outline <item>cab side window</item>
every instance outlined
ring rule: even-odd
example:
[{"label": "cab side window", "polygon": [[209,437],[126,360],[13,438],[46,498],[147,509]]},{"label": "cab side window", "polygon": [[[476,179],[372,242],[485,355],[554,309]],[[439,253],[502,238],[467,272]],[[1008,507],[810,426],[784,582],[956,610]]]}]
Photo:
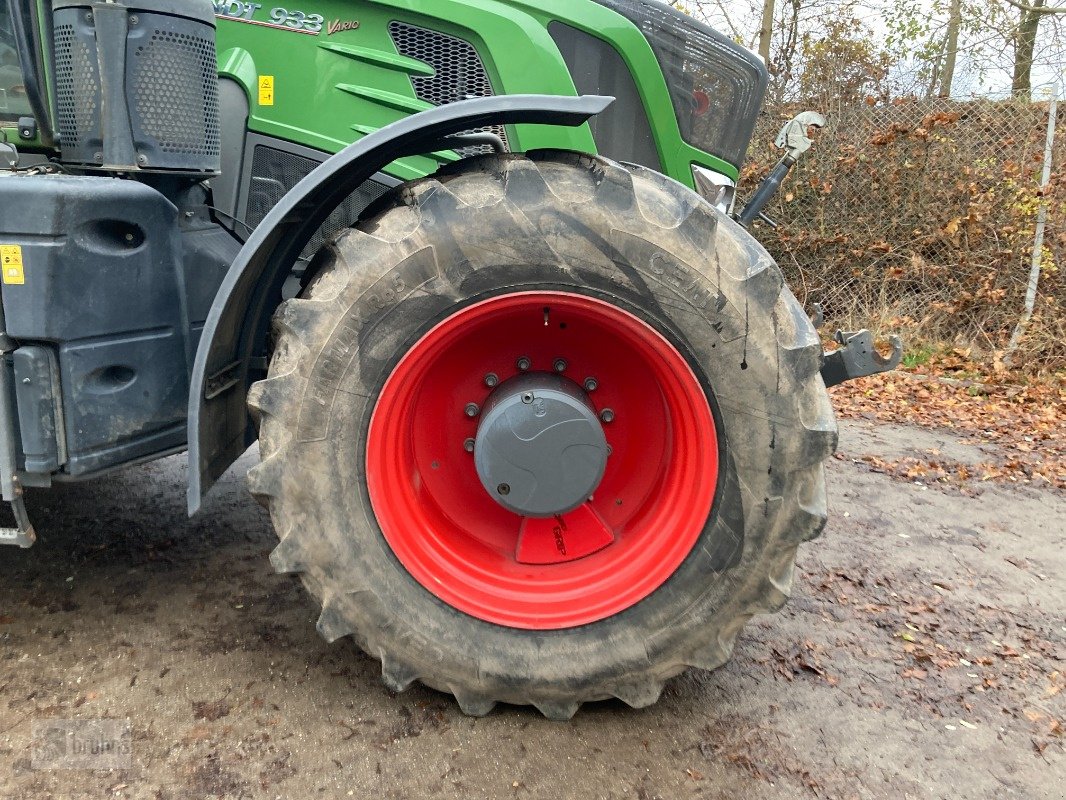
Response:
[{"label": "cab side window", "polygon": [[0,120],[13,121],[19,117],[31,115],[30,105],[27,98],[11,21],[6,3],[0,3]]}]

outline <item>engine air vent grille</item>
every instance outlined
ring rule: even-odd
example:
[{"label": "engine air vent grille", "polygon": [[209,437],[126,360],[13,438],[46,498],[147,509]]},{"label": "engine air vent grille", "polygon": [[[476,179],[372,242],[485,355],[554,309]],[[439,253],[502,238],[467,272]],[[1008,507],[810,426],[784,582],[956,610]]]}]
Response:
[{"label": "engine air vent grille", "polygon": [[55,50],[56,90],[59,131],[64,146],[76,147],[85,143],[85,139],[101,135],[95,128],[100,91],[95,56],[84,41],[75,36],[74,26],[70,24],[56,25],[54,33]]},{"label": "engine air vent grille", "polygon": [[166,153],[217,158],[220,151],[221,137],[215,46],[212,40],[195,32],[157,29],[133,50],[133,96],[144,132],[158,141],[159,148]]},{"label": "engine air vent grille", "polygon": [[[53,0],[53,36],[57,118],[63,162],[128,174],[140,170],[162,171],[200,176],[218,172],[220,166],[221,132],[214,21],[211,5],[198,0],[144,3],[133,10],[122,0],[107,3],[106,14],[87,0]],[[124,14],[124,47],[116,40]],[[97,24],[112,33],[98,35]]]},{"label": "engine air vent grille", "polygon": [[[493,88],[481,58],[472,44],[457,37],[398,21],[389,23],[389,32],[399,54],[428,64],[436,71],[433,76],[412,76],[411,80],[416,96],[423,101],[439,106],[465,99],[494,96]],[[475,130],[490,132],[500,137],[506,145],[507,139],[504,126],[487,126]],[[463,156],[492,151],[490,147],[466,147],[457,149]]]}]

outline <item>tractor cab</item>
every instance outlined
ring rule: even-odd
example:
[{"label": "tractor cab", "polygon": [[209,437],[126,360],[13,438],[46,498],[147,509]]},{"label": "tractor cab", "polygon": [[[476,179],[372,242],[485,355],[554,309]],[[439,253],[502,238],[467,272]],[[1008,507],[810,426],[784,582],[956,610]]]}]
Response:
[{"label": "tractor cab", "polygon": [[[24,163],[39,161],[42,154],[52,154],[50,101],[45,87],[47,78],[45,63],[49,58],[49,49],[44,43],[50,35],[51,27],[50,17],[42,15],[38,7],[28,0],[5,0],[0,6],[0,141],[23,150]],[[14,162],[14,155],[9,147],[6,161]],[[44,137],[38,138],[42,125],[45,132]],[[0,161],[0,166],[9,167],[13,165]]]},{"label": "tractor cab", "polygon": [[21,117],[30,116],[32,112],[27,96],[19,58],[18,42],[15,37],[9,8],[5,5],[0,5],[0,120],[7,122],[16,122]]}]

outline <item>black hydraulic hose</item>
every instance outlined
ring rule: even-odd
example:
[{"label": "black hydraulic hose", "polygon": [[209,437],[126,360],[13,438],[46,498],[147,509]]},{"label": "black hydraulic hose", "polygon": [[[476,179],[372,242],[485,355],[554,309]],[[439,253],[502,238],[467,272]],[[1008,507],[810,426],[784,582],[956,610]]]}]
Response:
[{"label": "black hydraulic hose", "polygon": [[791,168],[796,162],[796,158],[786,153],[775,166],[768,176],[762,182],[754,195],[737,217],[737,221],[746,228],[757,218],[778,189]]},{"label": "black hydraulic hose", "polygon": [[40,40],[31,30],[34,23],[33,13],[28,3],[24,6],[17,0],[6,0],[12,25],[12,32],[16,41],[19,60],[27,99],[38,123],[39,136],[42,143],[50,147],[54,142],[53,128],[48,103],[42,91],[40,82],[43,78],[44,64],[38,56]]}]

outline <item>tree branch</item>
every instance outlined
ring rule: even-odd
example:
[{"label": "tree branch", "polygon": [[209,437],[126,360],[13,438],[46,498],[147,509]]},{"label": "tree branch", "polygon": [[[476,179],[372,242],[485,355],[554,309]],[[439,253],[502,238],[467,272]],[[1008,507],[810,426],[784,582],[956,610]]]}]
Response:
[{"label": "tree branch", "polygon": [[1034,13],[1042,15],[1059,14],[1066,14],[1066,6],[1041,7],[1029,5],[1018,0],[1005,0],[1008,4],[1017,8],[1027,13]]}]

